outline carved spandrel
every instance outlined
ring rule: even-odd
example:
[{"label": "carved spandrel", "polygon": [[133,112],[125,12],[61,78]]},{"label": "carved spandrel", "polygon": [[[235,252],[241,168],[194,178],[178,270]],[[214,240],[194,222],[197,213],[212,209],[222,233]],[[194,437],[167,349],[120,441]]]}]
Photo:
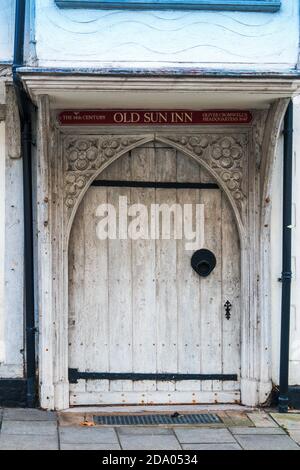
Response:
[{"label": "carved spandrel", "polygon": [[[171,145],[191,154],[200,162],[205,162],[222,181],[230,192],[243,221],[245,204],[247,197],[247,166],[248,162],[247,149],[247,134],[229,134],[172,135],[161,136],[165,142],[169,141]],[[70,136],[65,140],[64,183],[64,199],[68,214],[72,211],[80,195],[89,184],[92,179],[104,164],[135,147],[147,140],[147,136]],[[148,136],[148,141],[155,139],[149,136]]]},{"label": "carved spandrel", "polygon": [[65,142],[64,149],[64,165],[65,169],[64,174],[64,188],[65,192],[64,197],[65,204],[68,210],[72,210],[76,203],[78,197],[88,184],[91,179],[99,170],[104,164],[115,158],[119,154],[126,153],[126,150],[131,148],[140,142],[143,143],[145,140],[145,136],[108,136],[97,137],[87,136],[77,137],[68,137]]},{"label": "carved spandrel", "polygon": [[164,140],[168,140],[183,150],[193,154],[198,157],[208,165],[221,179],[228,189],[232,196],[243,221],[244,215],[244,208],[247,197],[247,172],[248,156],[247,149],[248,137],[244,134],[208,134],[210,135],[188,136],[176,136],[170,135],[164,136]]}]

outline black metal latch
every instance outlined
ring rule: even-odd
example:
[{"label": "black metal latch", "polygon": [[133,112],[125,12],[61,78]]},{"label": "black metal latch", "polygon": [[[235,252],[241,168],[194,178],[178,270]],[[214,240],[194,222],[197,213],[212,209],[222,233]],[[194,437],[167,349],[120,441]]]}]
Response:
[{"label": "black metal latch", "polygon": [[230,320],[231,316],[231,314],[232,304],[227,300],[224,305],[225,311],[225,316],[227,320]]}]

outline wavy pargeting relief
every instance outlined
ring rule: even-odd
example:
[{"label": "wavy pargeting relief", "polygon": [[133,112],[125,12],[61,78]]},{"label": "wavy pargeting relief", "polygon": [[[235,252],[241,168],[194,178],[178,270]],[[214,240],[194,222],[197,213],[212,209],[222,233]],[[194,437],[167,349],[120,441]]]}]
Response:
[{"label": "wavy pargeting relief", "polygon": [[[203,12],[174,12],[94,11],[82,10],[73,12],[54,8],[51,0],[37,1],[37,12],[41,19],[38,21],[37,48],[39,59],[47,61],[90,61],[102,62],[127,61],[155,62],[157,60],[178,60],[191,63],[232,62],[246,63],[253,62],[261,63],[265,61],[277,63],[285,58],[286,64],[295,61],[291,52],[294,48],[297,32],[295,5],[289,0],[285,4],[280,14],[259,14]],[[285,34],[288,28],[289,34]]]}]

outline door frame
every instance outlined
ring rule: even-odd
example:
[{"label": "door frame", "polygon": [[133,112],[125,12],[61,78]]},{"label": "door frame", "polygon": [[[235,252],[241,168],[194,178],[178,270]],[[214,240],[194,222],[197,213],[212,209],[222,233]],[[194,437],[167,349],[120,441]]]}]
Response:
[{"label": "door frame", "polygon": [[[269,265],[269,229],[266,225],[270,212],[260,197],[269,190],[267,183],[271,178],[271,171],[281,124],[285,109],[285,100],[279,100],[269,112],[270,118],[265,129],[262,112],[257,112],[251,125],[237,126],[211,126],[180,129],[173,128],[133,130],[116,128],[98,129],[76,128],[60,129],[50,110],[49,97],[45,95],[38,98],[38,126],[39,136],[37,158],[37,209],[38,250],[39,345],[40,395],[41,408],[62,410],[69,407],[68,354],[68,248],[70,232],[79,205],[91,184],[105,168],[131,150],[149,142],[157,141],[174,147],[188,157],[192,157],[209,172],[224,192],[234,213],[240,240],[241,260],[241,402],[246,405],[253,406],[265,400],[271,391],[270,350]],[[231,148],[239,145],[242,149],[242,156],[228,168],[228,161],[214,157],[213,146],[220,145],[220,139],[227,139]],[[86,152],[86,143],[90,152],[90,158],[82,158],[80,163],[75,152]],[[209,144],[201,148],[199,137],[209,139]]]}]

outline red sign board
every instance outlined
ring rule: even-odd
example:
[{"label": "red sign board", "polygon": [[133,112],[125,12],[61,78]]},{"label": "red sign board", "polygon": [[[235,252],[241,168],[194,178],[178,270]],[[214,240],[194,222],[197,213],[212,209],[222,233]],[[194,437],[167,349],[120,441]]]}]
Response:
[{"label": "red sign board", "polygon": [[253,118],[249,111],[233,110],[209,110],[205,111],[185,110],[68,110],[60,113],[58,117],[60,125],[65,126],[72,126],[76,125],[81,126],[126,125],[136,126],[143,125],[202,125],[217,124],[222,125],[227,124],[249,124]]}]

